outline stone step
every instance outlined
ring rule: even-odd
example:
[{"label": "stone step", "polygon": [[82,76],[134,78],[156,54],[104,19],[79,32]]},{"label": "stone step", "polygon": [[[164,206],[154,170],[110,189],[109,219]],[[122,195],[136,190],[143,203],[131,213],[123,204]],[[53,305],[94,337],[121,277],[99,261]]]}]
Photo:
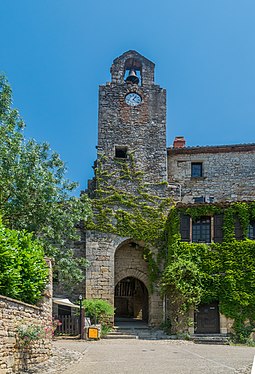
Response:
[{"label": "stone step", "polygon": [[129,328],[131,329],[125,328],[126,329],[122,328],[115,327],[114,330],[109,333],[105,337],[105,338],[110,339],[131,339],[133,338],[137,339],[154,340],[171,339],[171,337],[167,335],[161,330],[155,330],[147,328]]},{"label": "stone step", "polygon": [[230,344],[228,335],[222,334],[214,334],[204,335],[200,334],[198,335],[192,335],[191,338],[192,341],[197,344],[215,344],[220,345],[220,344],[224,345],[228,345]]},{"label": "stone step", "polygon": [[[131,328],[115,326],[113,330],[104,337],[107,339],[133,339],[156,340],[168,340],[177,339],[177,336],[173,336],[167,335],[164,331],[156,329],[152,329],[148,327]],[[194,343],[201,344],[218,344],[229,345],[229,337],[225,334],[193,334],[190,338]]]},{"label": "stone step", "polygon": [[103,337],[106,339],[138,339],[138,336],[136,334],[132,333],[128,333],[117,331],[111,331],[105,336]]},{"label": "stone step", "polygon": [[132,335],[108,335],[107,333],[107,335],[102,338],[105,339],[138,339],[138,336]]},{"label": "stone step", "polygon": [[195,333],[195,334],[190,335],[193,337],[228,337],[228,334],[220,333],[210,333],[212,334],[206,333],[208,334],[204,334],[200,333],[202,334]]},{"label": "stone step", "polygon": [[115,328],[112,330],[115,332],[130,334],[135,333],[148,333],[151,331],[147,328],[148,329],[137,329],[135,328],[131,329]]}]

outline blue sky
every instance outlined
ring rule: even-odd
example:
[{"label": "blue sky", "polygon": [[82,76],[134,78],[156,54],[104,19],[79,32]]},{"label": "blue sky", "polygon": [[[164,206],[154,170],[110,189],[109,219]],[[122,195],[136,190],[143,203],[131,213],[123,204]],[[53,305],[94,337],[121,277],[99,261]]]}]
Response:
[{"label": "blue sky", "polygon": [[206,145],[248,143],[255,142],[255,0],[140,0],[136,2],[117,0],[0,0],[0,71],[5,73],[13,89],[14,106],[18,108],[26,123],[25,137],[48,142],[67,164],[69,178],[80,182],[80,189],[85,189],[88,178],[93,176],[92,165],[96,157],[97,129],[98,86],[110,80],[109,70],[113,59],[133,48],[156,64],[156,83],[167,89],[167,144],[171,145],[176,134],[185,136],[188,145]]}]

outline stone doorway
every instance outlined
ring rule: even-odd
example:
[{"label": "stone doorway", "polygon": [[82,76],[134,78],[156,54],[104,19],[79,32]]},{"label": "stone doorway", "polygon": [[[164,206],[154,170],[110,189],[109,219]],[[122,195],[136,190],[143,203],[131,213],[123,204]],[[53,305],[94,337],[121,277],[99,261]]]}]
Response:
[{"label": "stone doorway", "polygon": [[115,287],[115,296],[114,300],[115,310],[115,317],[118,319],[134,319],[143,321],[148,323],[148,291],[146,287],[143,282],[136,278],[132,277],[126,277],[117,283]]},{"label": "stone doorway", "polygon": [[205,304],[199,305],[196,312],[195,313],[195,327],[196,325],[195,333],[198,334],[215,334],[220,333],[220,320],[218,303],[216,302],[209,304]]}]

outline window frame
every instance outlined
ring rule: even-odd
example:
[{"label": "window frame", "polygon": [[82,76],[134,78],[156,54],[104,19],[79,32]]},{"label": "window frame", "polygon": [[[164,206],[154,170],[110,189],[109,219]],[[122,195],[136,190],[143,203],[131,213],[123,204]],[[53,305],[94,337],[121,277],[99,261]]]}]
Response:
[{"label": "window frame", "polygon": [[[212,243],[213,235],[213,217],[211,216],[202,216],[195,220],[192,219],[191,226],[191,242],[194,243]],[[196,239],[196,241],[194,241],[194,236],[198,237],[199,235],[201,239]],[[202,220],[206,220],[209,222],[206,222],[208,223],[198,222]],[[195,234],[194,230],[195,228],[199,228]],[[199,223],[199,224],[200,225],[196,227],[194,226],[198,224]],[[206,232],[203,232],[203,229],[206,229]]]},{"label": "window frame", "polygon": [[[203,172],[203,162],[198,162],[199,161],[195,162],[191,162],[191,178],[197,179],[202,178],[203,178],[204,173]],[[194,172],[193,167],[197,167],[198,166],[200,167],[199,172],[199,176],[198,173]]]},{"label": "window frame", "polygon": [[[247,233],[247,238],[251,240],[255,240],[255,222],[253,221],[251,222],[249,222]],[[252,230],[252,235],[250,235],[251,233]]]}]

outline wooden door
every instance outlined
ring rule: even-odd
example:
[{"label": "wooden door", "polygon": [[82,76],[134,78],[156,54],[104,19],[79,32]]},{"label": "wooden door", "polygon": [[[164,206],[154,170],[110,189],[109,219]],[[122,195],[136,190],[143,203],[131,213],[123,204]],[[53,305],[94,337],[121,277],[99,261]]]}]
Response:
[{"label": "wooden door", "polygon": [[218,333],[220,332],[219,313],[218,303],[216,301],[215,303],[207,304],[200,305],[195,313],[195,333],[198,334],[211,334]]}]

